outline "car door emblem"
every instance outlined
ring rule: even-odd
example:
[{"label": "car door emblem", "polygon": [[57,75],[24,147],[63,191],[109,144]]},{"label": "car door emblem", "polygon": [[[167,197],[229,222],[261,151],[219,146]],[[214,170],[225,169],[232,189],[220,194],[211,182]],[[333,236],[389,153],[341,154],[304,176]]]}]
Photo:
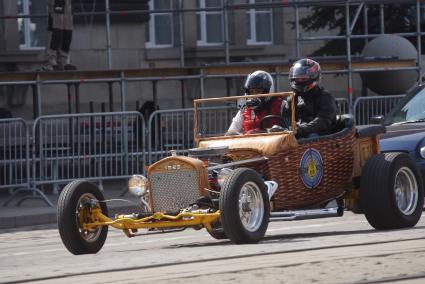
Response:
[{"label": "car door emblem", "polygon": [[303,154],[300,162],[301,178],[302,181],[307,188],[312,189],[318,186],[322,180],[323,174],[323,161],[319,151],[313,148],[309,148]]}]

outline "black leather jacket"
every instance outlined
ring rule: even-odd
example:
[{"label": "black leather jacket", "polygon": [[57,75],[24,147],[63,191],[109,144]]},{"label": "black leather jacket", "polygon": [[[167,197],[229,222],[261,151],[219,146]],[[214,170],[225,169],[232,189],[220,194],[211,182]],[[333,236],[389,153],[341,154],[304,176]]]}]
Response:
[{"label": "black leather jacket", "polygon": [[[337,104],[335,98],[328,92],[318,85],[307,93],[297,94],[295,96],[296,119],[298,128],[297,135],[300,138],[305,137],[312,133],[315,133],[319,135],[324,135],[332,133],[335,127],[337,111]],[[281,113],[285,116],[290,115],[290,99],[289,97]]]}]

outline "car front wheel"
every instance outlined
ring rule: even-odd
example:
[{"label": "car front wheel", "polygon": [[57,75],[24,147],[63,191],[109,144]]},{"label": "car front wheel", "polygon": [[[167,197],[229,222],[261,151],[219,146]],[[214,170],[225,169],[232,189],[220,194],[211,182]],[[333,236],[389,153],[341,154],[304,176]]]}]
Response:
[{"label": "car front wheel", "polygon": [[103,246],[107,236],[108,226],[101,226],[91,229],[83,229],[83,223],[96,221],[91,219],[90,214],[90,203],[96,203],[104,215],[108,216],[107,208],[104,202],[98,202],[104,200],[102,192],[92,183],[82,180],[78,180],[70,183],[63,189],[58,199],[57,212],[57,219],[59,232],[62,240],[65,246],[71,253],[76,255],[83,254],[93,254],[98,252]]},{"label": "car front wheel", "polygon": [[268,226],[270,206],[266,188],[264,182],[261,178],[254,170],[246,168],[240,168],[232,172],[226,179],[220,194],[219,204],[222,226],[227,237],[233,242],[238,244],[247,243],[255,243],[261,240],[264,236]]}]

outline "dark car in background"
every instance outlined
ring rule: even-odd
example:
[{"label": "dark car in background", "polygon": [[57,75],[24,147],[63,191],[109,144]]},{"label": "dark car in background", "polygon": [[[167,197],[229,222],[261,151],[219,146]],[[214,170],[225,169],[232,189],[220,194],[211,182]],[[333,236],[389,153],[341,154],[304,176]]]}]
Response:
[{"label": "dark car in background", "polygon": [[386,127],[386,133],[381,136],[380,146],[382,152],[404,152],[409,154],[416,163],[418,168],[422,174],[422,177],[425,182],[425,83],[414,88],[408,95],[399,102],[385,118],[381,118],[383,123]]}]

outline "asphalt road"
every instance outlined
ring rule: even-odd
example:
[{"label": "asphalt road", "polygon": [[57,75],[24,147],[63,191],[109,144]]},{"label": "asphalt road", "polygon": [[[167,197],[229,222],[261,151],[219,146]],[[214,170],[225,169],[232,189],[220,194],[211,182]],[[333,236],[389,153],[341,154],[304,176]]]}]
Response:
[{"label": "asphalt road", "polygon": [[412,229],[389,231],[375,231],[367,222],[363,216],[346,213],[344,217],[298,221],[270,223],[265,239],[257,245],[235,245],[225,240],[215,240],[204,230],[197,231],[191,230],[162,234],[151,234],[129,239],[120,231],[111,228],[104,248],[97,255],[72,256],[62,244],[55,225],[41,226],[16,230],[0,230],[0,283],[20,283],[24,282],[47,283],[234,283],[425,283],[425,211],[419,224]]}]

